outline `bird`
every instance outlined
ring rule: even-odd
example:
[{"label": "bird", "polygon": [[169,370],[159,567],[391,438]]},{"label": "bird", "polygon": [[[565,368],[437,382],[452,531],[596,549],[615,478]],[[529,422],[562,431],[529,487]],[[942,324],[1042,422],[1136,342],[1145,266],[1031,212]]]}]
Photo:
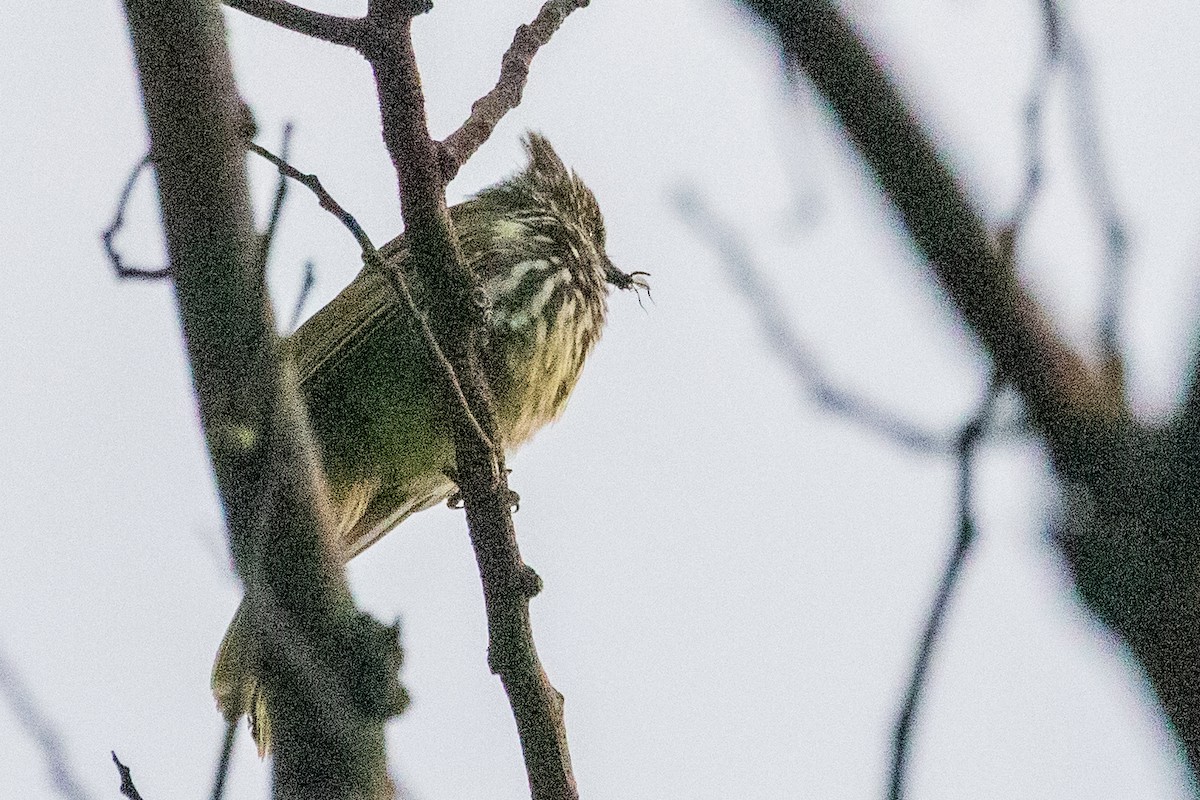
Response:
[{"label": "bird", "polygon": [[[605,223],[593,192],[566,166],[543,135],[530,131],[524,138],[526,167],[449,210],[464,265],[473,272],[486,301],[480,358],[495,400],[497,430],[506,452],[515,449],[561,415],[605,324],[609,288],[649,292],[646,272],[621,272],[607,256]],[[295,372],[325,473],[341,559],[347,562],[413,514],[448,500],[456,493],[454,448],[442,380],[418,324],[383,270],[368,262],[347,287],[282,342]],[[224,636],[213,667],[212,687],[219,709],[231,726],[247,714],[261,756],[270,748],[270,727],[262,685],[256,674],[258,655],[243,601]],[[401,267],[421,307],[419,279],[408,259],[408,247],[403,233],[379,250],[383,262]]]}]

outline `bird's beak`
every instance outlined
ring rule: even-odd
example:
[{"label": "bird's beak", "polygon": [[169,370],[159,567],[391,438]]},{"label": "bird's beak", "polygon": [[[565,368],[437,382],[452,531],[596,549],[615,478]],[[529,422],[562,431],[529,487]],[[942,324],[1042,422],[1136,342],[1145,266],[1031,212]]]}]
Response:
[{"label": "bird's beak", "polygon": [[620,289],[645,290],[649,295],[650,287],[648,281],[649,273],[638,271],[627,273],[622,271],[606,258],[605,263],[605,280]]}]

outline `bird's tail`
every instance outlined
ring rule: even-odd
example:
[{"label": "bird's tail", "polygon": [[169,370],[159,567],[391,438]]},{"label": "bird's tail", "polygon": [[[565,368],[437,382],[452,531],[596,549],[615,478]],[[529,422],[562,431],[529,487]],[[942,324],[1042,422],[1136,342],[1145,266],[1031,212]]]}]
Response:
[{"label": "bird's tail", "polygon": [[217,653],[212,674],[212,690],[219,709],[230,724],[236,724],[242,715],[249,715],[252,734],[257,744],[260,756],[265,756],[270,746],[270,727],[260,681],[256,673],[258,660],[245,602],[243,601],[232,619]]}]

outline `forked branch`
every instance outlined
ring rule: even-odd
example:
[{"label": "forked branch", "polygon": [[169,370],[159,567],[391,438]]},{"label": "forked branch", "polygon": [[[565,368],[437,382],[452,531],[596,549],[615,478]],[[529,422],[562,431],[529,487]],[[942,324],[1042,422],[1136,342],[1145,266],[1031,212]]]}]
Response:
[{"label": "forked branch", "polygon": [[[498,440],[492,396],[481,365],[478,342],[484,321],[481,293],[470,270],[462,262],[445,202],[448,164],[454,170],[484,141],[500,117],[520,100],[510,87],[480,107],[453,150],[436,144],[429,136],[424,97],[411,37],[412,17],[430,8],[423,0],[370,0],[366,17],[358,20],[311,15],[285,3],[230,1],[232,5],[293,30],[354,47],[368,60],[375,78],[385,144],[396,172],[411,272],[431,302],[426,316],[436,344],[453,368],[446,387],[448,406],[454,408],[460,391],[471,414],[451,416],[457,475],[483,585],[489,625],[489,665],[498,673],[509,696],[521,741],[534,800],[572,800],[577,797],[562,716],[562,699],[542,670],[533,641],[527,602],[536,590],[536,577],[521,559],[513,527],[502,443]],[[532,55],[560,23],[567,11],[555,12],[562,3],[552,2],[544,6],[536,32],[519,33],[501,81],[522,86]]]},{"label": "forked branch", "polygon": [[1057,334],[1043,309],[1018,281],[1011,262],[1002,255],[940,153],[862,40],[831,0],[741,0],[774,28],[787,55],[805,72],[837,114],[839,121],[899,212],[911,238],[971,330],[975,333],[1001,375],[1022,394],[1035,427],[1045,435],[1060,469],[1086,472],[1096,460],[1097,448],[1107,448],[1112,426],[1124,415],[1123,399]]}]

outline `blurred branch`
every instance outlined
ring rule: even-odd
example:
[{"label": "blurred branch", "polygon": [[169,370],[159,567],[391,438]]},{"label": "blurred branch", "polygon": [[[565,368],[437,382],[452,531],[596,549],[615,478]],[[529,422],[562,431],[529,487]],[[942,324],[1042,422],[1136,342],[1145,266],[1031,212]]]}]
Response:
[{"label": "blurred branch", "polygon": [[943,628],[950,600],[959,581],[968,555],[976,539],[977,531],[972,508],[972,478],[974,457],[1002,388],[1002,384],[994,378],[974,417],[960,429],[956,446],[958,463],[957,512],[957,537],[944,569],[919,642],[905,696],[898,714],[894,732],[888,796],[890,800],[901,800],[904,794],[912,727],[922,697],[934,651]]},{"label": "blurred branch", "polygon": [[129,800],[143,800],[132,779],[130,769],[120,761],[115,752],[111,752],[112,759],[118,771],[121,781],[119,789],[120,793]]},{"label": "blurred branch", "polygon": [[[1055,11],[1061,38],[1062,65],[1070,84],[1067,96],[1076,154],[1087,200],[1103,231],[1105,252],[1100,309],[1100,343],[1104,359],[1119,361],[1121,352],[1118,339],[1123,290],[1128,260],[1128,235],[1117,204],[1100,138],[1101,128],[1096,107],[1096,92],[1087,55],[1075,33]],[[1054,8],[1054,0],[1042,0],[1047,7]],[[1123,376],[1118,373],[1117,377],[1123,385]]]},{"label": "blurred branch", "polygon": [[151,153],[146,153],[131,171],[120,193],[112,221],[102,234],[102,243],[114,271],[120,279],[157,280],[171,276],[169,268],[154,268],[132,267],[125,264],[115,245],[115,238],[125,225],[125,215],[133,190],[140,175],[152,163]]},{"label": "blurred branch", "polygon": [[[1200,478],[1195,442],[1200,419],[1200,393],[1193,387],[1179,423],[1153,430],[1132,420],[1125,405],[1115,341],[1120,274],[1125,256],[1123,236],[1104,177],[1090,184],[1090,198],[1108,235],[1106,309],[1101,335],[1111,350],[1101,370],[1090,369],[1056,334],[1044,312],[1017,281],[1008,248],[992,245],[980,216],[973,209],[943,159],[869,51],[830,0],[740,0],[777,31],[782,49],[802,68],[833,109],[845,131],[900,214],[909,236],[972,331],[978,336],[1000,376],[1020,392],[1036,429],[1045,437],[1057,476],[1069,495],[1086,496],[1088,512],[1071,513],[1069,531],[1055,538],[1084,604],[1120,637],[1143,668],[1185,753],[1194,781],[1200,774],[1200,603],[1194,580],[1200,565],[1200,510],[1195,501]],[[1076,111],[1077,147],[1085,160],[1099,157],[1091,101],[1085,99],[1082,112]],[[1042,1],[1049,48],[1064,48],[1064,23],[1053,2]]]},{"label": "blurred branch", "polygon": [[1025,152],[1025,178],[1010,220],[999,235],[1002,260],[1013,263],[1016,240],[1028,222],[1044,179],[1044,136],[1043,125],[1046,103],[1053,74],[1059,63],[1061,50],[1059,17],[1055,0],[1041,0],[1045,38],[1044,56],[1037,68],[1025,102],[1023,125],[1023,141]]},{"label": "blurred branch", "polygon": [[314,263],[311,259],[304,262],[303,269],[303,275],[301,284],[295,300],[288,324],[285,330],[288,335],[295,332],[301,321],[305,307],[315,286],[316,280]]},{"label": "blurred branch", "polygon": [[751,306],[770,348],[787,368],[789,373],[818,404],[829,411],[852,420],[892,443],[919,453],[946,454],[954,451],[953,441],[945,437],[925,430],[877,404],[836,387],[805,344],[799,340],[789,323],[775,290],[768,286],[746,244],[735,230],[710,209],[696,190],[686,187],[676,191],[676,207],[695,233],[717,252],[719,264],[738,291]]},{"label": "blurred branch", "polygon": [[1091,472],[1099,452],[1111,447],[1112,428],[1123,413],[1121,401],[1105,391],[1099,376],[1057,335],[1043,310],[1016,278],[1011,263],[1004,259],[944,160],[872,55],[831,0],[740,0],[777,31],[782,49],[808,76],[836,113],[840,122],[900,214],[912,240],[972,331],[976,334],[1002,376],[1018,390],[1028,406],[1034,426],[1045,436],[1059,467],[1070,471]]},{"label": "blurred branch", "polygon": [[63,738],[52,721],[40,709],[33,695],[4,651],[0,649],[0,694],[4,697],[17,721],[31,739],[41,754],[53,789],[66,800],[89,800],[89,794],[81,785],[70,764]]},{"label": "blurred branch", "polygon": [[1042,121],[1051,79],[1058,68],[1062,68],[1070,82],[1065,97],[1070,119],[1070,129],[1087,201],[1103,232],[1105,256],[1102,269],[1098,336],[1102,361],[1098,377],[1105,394],[1124,405],[1124,363],[1118,339],[1124,281],[1127,270],[1128,248],[1125,226],[1120,216],[1100,143],[1100,127],[1095,108],[1095,92],[1085,52],[1058,7],[1056,0],[1040,0],[1045,41],[1044,55],[1033,80],[1026,105],[1024,138],[1026,150],[1026,180],[1009,225],[1001,233],[1002,252],[1011,259],[1016,237],[1029,217],[1044,175]]},{"label": "blurred branch", "polygon": [[[397,651],[394,633],[355,610],[338,563],[323,481],[294,381],[284,371],[270,315],[263,272],[256,268],[256,248],[244,166],[245,128],[218,10],[203,0],[126,0],[126,10],[159,180],[159,195],[172,273],[201,416],[228,525],[232,552],[246,588],[252,623],[261,646],[260,666],[273,721],[275,797],[380,798],[392,795],[384,755],[383,722],[394,709]],[[320,702],[331,695],[352,698],[338,708],[332,725]],[[333,677],[314,676],[313,665],[324,668]],[[292,656],[298,648],[307,660]]]},{"label": "blurred branch", "polygon": [[[270,251],[275,239],[287,193],[288,184],[285,175],[281,173],[278,179],[266,228],[259,237],[259,244],[256,267],[257,271],[265,273],[268,267]],[[284,127],[281,139],[281,159],[286,162],[289,157],[293,128],[289,121]]]},{"label": "blurred branch", "polygon": [[570,13],[589,4],[590,0],[546,0],[531,24],[519,26],[512,43],[502,58],[500,75],[495,87],[473,104],[468,119],[439,145],[443,181],[449,183],[463,165],[489,137],[503,116],[519,105],[528,77],[531,63],[538,50],[549,41]]}]

